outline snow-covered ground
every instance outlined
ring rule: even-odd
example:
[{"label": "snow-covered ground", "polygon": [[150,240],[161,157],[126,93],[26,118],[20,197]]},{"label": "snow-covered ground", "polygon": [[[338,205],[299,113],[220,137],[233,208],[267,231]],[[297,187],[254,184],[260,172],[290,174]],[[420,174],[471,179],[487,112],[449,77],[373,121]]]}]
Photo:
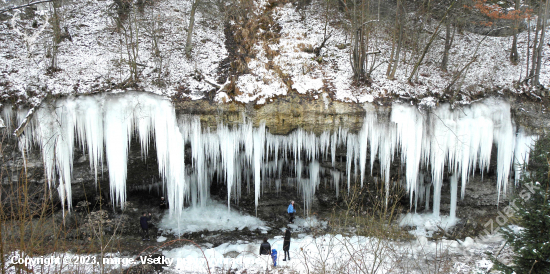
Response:
[{"label": "snow-covered ground", "polygon": [[[443,273],[487,273],[493,265],[487,258],[486,252],[494,252],[502,248],[504,240],[498,233],[475,239],[468,237],[462,240],[451,240],[441,239],[437,241],[417,233],[412,240],[391,240],[360,236],[319,233],[327,224],[313,218],[305,219],[298,218],[294,225],[289,225],[292,235],[290,247],[290,260],[284,261],[283,242],[284,227],[274,228],[280,231],[280,236],[269,237],[268,241],[278,254],[276,267],[269,256],[259,256],[259,246],[261,242],[262,234],[257,235],[258,240],[237,240],[214,246],[207,242],[199,245],[190,243],[181,247],[172,248],[170,242],[162,243],[159,251],[166,259],[165,273],[210,273],[226,273],[230,270],[234,273],[259,273],[267,269],[274,273],[319,273],[320,271],[340,273],[355,273],[361,269],[377,267],[376,273],[425,273],[426,269]],[[107,258],[112,258],[116,260],[100,260],[99,254],[80,255],[67,253],[55,253],[27,260],[28,267],[44,273],[95,273],[103,266],[95,262],[102,261],[106,270],[123,269],[141,264],[141,257],[146,253],[123,257],[120,253],[105,254]],[[211,214],[223,209],[223,205],[210,204],[206,207],[193,209],[193,212],[182,212],[193,226],[206,228],[224,233],[235,229],[235,222],[220,222],[213,226]],[[252,217],[233,212],[228,218],[249,223]],[[6,257],[8,261],[18,262],[19,258],[25,258],[24,254],[15,252]],[[62,262],[40,261],[49,258],[62,258]],[[165,242],[167,237],[159,236],[157,242]],[[418,221],[426,216],[409,216]],[[15,273],[15,267],[9,267],[7,273]],[[426,219],[418,225],[428,227]],[[163,220],[161,226],[169,224],[166,219],[167,215]],[[309,226],[310,232],[304,234],[303,229]],[[81,260],[86,263],[74,263]]]},{"label": "snow-covered ground", "polygon": [[[425,98],[421,102],[432,106],[435,102],[432,95],[443,94],[456,73],[476,56],[476,60],[457,84],[464,95],[463,102],[468,103],[472,97],[483,93],[486,88],[505,88],[521,93],[513,83],[526,77],[527,31],[522,32],[518,38],[519,63],[513,66],[508,59],[512,37],[491,37],[465,32],[456,34],[449,56],[448,73],[439,68],[441,53],[444,47],[444,39],[436,39],[428,52],[414,85],[407,84],[407,79],[417,59],[409,49],[405,48],[394,80],[386,79],[386,70],[391,51],[391,22],[374,22],[375,31],[368,48],[374,51],[380,50],[372,76],[372,85],[353,86],[351,67],[349,61],[349,37],[336,21],[346,20],[334,17],[334,12],[329,18],[326,32],[331,34],[319,58],[301,49],[318,47],[324,38],[326,18],[324,10],[319,1],[314,1],[300,12],[290,3],[272,9],[272,17],[281,27],[280,38],[269,42],[258,39],[254,47],[257,54],[247,62],[250,73],[240,76],[236,83],[240,95],[231,98],[220,89],[214,98],[219,101],[254,102],[258,104],[269,103],[274,97],[288,95],[289,89],[281,77],[288,75],[292,89],[299,93],[312,93],[314,98],[321,99],[318,93],[328,91],[333,99],[348,102],[370,102],[377,98],[396,95],[407,97]],[[123,32],[117,25],[112,1],[74,0],[60,8],[63,29],[67,28],[72,40],[65,39],[59,44],[58,67],[62,70],[47,74],[51,49],[50,7],[46,5],[40,6],[33,27],[33,20],[26,19],[21,10],[15,10],[12,18],[0,24],[0,91],[2,100],[15,100],[19,103],[38,104],[46,94],[92,93],[106,90],[118,92],[116,84],[123,82],[128,76],[127,53]],[[194,46],[192,56],[186,57],[184,51],[190,7],[189,1],[162,0],[138,13],[139,26],[138,31],[140,80],[138,89],[168,96],[176,95],[196,99],[204,98],[206,91],[214,89],[206,80],[213,82],[218,78],[220,64],[228,55],[225,44],[224,23],[216,14],[216,7],[202,8],[197,12],[193,38]],[[549,47],[544,47],[540,82],[547,88],[550,84],[550,68]],[[259,15],[266,9],[266,1],[254,1]],[[435,30],[436,23],[424,25],[427,33]],[[268,59],[265,48],[277,53]],[[482,39],[478,53],[474,51]]]},{"label": "snow-covered ground", "polygon": [[[283,241],[282,236],[268,239],[273,249],[277,250],[277,266],[273,267],[271,258],[259,255],[259,246],[262,241],[252,242],[237,241],[233,243],[226,243],[213,248],[205,248],[201,249],[190,245],[162,252],[166,257],[175,259],[175,263],[167,268],[175,273],[207,273],[206,259],[212,273],[224,273],[231,269],[238,273],[259,273],[267,268],[280,273],[318,273],[323,270],[338,273],[355,273],[360,270],[374,266],[380,269],[375,273],[422,273],[421,268],[431,268],[434,272],[437,268],[444,273],[484,273],[492,267],[492,263],[482,256],[483,252],[498,248],[503,239],[498,236],[482,241],[475,240],[468,238],[464,241],[443,240],[436,242],[428,240],[424,237],[419,237],[415,240],[407,242],[386,241],[368,237],[333,235],[328,234],[317,236],[299,234],[292,237],[290,248],[290,256],[291,260],[283,261],[284,255],[282,251]],[[437,259],[441,264],[438,268],[432,263]]]}]

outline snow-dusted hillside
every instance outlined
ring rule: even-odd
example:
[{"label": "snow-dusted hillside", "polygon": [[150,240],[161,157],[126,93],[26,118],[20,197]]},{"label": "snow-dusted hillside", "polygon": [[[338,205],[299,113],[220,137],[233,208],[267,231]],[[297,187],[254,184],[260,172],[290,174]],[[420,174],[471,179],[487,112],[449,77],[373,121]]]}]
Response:
[{"label": "snow-dusted hillside", "polygon": [[[186,100],[208,98],[221,102],[231,101],[260,104],[269,103],[274,97],[286,95],[290,92],[309,93],[316,99],[330,99],[348,102],[371,102],[377,98],[397,96],[420,99],[423,104],[433,105],[440,98],[456,73],[473,59],[477,45],[486,36],[465,32],[457,33],[450,51],[448,72],[443,72],[439,67],[444,46],[444,30],[440,32],[426,56],[418,74],[418,80],[411,84],[406,81],[417,59],[409,48],[404,47],[394,81],[386,77],[387,62],[390,58],[392,20],[377,21],[369,50],[380,51],[370,84],[357,85],[353,83],[350,61],[350,36],[342,27],[343,18],[326,18],[321,1],[313,1],[302,10],[289,3],[272,6],[266,1],[254,1],[253,14],[259,18],[267,14],[278,28],[277,39],[256,39],[252,48],[255,56],[246,58],[248,70],[232,83],[220,76],[224,62],[230,55],[224,30],[229,29],[216,5],[197,10],[193,38],[193,50],[189,59],[184,52],[191,4],[187,1],[163,0],[144,6],[143,11],[134,10],[137,14],[134,34],[137,38],[139,79],[137,86],[123,87],[129,75],[127,48],[123,29],[117,26],[113,0],[97,1],[75,0],[59,8],[64,38],[59,45],[58,62],[59,71],[49,71],[52,44],[51,5],[40,4],[33,18],[23,8],[3,15],[8,20],[0,21],[0,86],[1,100],[14,103],[36,105],[48,94],[81,94],[107,91],[118,92],[129,89],[142,90]],[[456,98],[466,103],[483,96],[486,91],[507,89],[521,94],[527,88],[513,84],[526,76],[527,30],[518,36],[519,63],[513,66],[508,59],[512,37],[487,37],[479,46],[476,60],[452,88],[461,88],[462,96]],[[550,87],[550,47],[544,47],[540,79],[543,86]],[[320,45],[326,32],[331,34],[318,58],[311,50]],[[425,24],[426,41],[439,23],[433,19],[431,24]],[[233,92],[228,92],[228,86],[232,87]],[[237,24],[231,20],[226,20],[231,24]]]}]

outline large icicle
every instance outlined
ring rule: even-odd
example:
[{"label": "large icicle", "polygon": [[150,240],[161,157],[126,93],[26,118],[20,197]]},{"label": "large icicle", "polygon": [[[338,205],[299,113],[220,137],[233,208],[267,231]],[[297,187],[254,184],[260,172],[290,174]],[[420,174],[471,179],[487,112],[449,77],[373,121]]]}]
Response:
[{"label": "large icicle", "polygon": [[[124,97],[114,97],[106,101],[104,106],[105,110],[105,144],[107,165],[109,172],[110,194],[113,201],[113,206],[120,206],[123,210],[126,197],[127,160],[130,138],[133,128],[132,112],[133,108],[133,104]],[[159,164],[162,162],[159,159]]]},{"label": "large icicle", "polygon": [[255,200],[256,214],[257,210],[258,202],[260,194],[261,174],[260,170],[264,153],[265,145],[264,147],[265,139],[265,124],[262,124],[258,129],[254,131],[253,136],[253,142],[254,146],[253,150],[254,156],[254,162],[253,169],[254,167],[255,190]]},{"label": "large icicle", "polygon": [[83,150],[87,150],[91,169],[94,173],[94,180],[97,186],[98,174],[103,162],[104,142],[103,143],[104,137],[103,113],[101,112],[100,103],[94,98],[90,96],[82,97],[82,102],[78,104],[79,112],[76,116],[78,137],[80,139]]},{"label": "large icicle", "polygon": [[450,178],[451,197],[450,206],[450,217],[452,220],[456,219],[457,196],[458,179],[456,174],[453,174]]},{"label": "large icicle", "polygon": [[407,187],[410,197],[410,204],[412,204],[412,200],[413,194],[416,190],[418,173],[420,165],[424,124],[422,114],[414,108],[402,105],[396,105],[392,111],[391,120],[397,124],[397,140],[400,145],[401,151],[401,160],[403,164],[406,164],[406,179]]}]

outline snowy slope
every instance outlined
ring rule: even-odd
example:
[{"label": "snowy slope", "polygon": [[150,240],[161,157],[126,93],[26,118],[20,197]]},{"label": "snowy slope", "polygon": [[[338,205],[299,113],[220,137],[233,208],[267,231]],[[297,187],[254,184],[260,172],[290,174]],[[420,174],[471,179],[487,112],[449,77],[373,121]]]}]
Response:
[{"label": "snowy slope", "polygon": [[[281,26],[280,37],[276,42],[258,40],[255,45],[256,56],[248,61],[249,73],[240,76],[235,84],[241,93],[231,96],[207,83],[218,79],[220,63],[229,55],[225,43],[224,26],[214,7],[198,9],[194,31],[194,47],[192,57],[186,57],[184,51],[190,5],[188,1],[163,0],[145,8],[143,13],[138,13],[139,25],[139,53],[140,81],[135,89],[181,98],[202,99],[209,90],[218,90],[215,99],[219,101],[253,102],[257,104],[269,103],[274,97],[286,95],[290,92],[311,93],[318,99],[317,93],[327,89],[333,99],[348,102],[371,102],[377,98],[398,96],[423,99],[423,103],[433,105],[451,81],[454,74],[472,59],[476,48],[484,36],[465,32],[461,34],[457,33],[449,57],[449,72],[443,72],[438,68],[444,40],[436,39],[420,69],[418,82],[411,86],[407,80],[415,61],[410,50],[404,49],[395,80],[388,80],[385,74],[391,49],[389,36],[391,25],[387,22],[375,22],[376,31],[369,49],[381,51],[377,58],[379,66],[372,72],[372,84],[357,86],[353,84],[351,67],[349,61],[349,36],[336,22],[339,18],[330,18],[326,31],[332,35],[321,52],[321,59],[301,49],[317,47],[324,38],[325,15],[317,0],[300,12],[291,3],[273,8],[272,17]],[[62,70],[47,74],[51,44],[52,30],[48,22],[50,17],[49,6],[40,6],[34,24],[19,10],[11,14],[12,18],[0,24],[0,100],[35,105],[47,94],[80,94],[106,91],[119,92],[119,84],[129,76],[126,62],[127,54],[121,29],[117,28],[112,1],[96,1],[76,0],[59,9],[65,25],[73,41],[66,39],[60,43],[58,67]],[[465,78],[457,83],[464,95],[463,102],[467,103],[474,97],[482,96],[486,89],[509,89],[517,93],[524,90],[514,88],[514,81],[525,78],[527,33],[519,34],[518,51],[521,59],[517,66],[507,61],[512,37],[489,37],[480,45],[476,60],[467,72]],[[550,84],[550,70],[549,47],[544,47],[541,81],[547,88]],[[255,1],[256,13],[260,14],[266,9],[264,1]],[[265,43],[276,55],[270,61],[265,50]],[[285,84],[282,74],[290,76],[292,91]],[[157,33],[159,54],[155,52],[153,33]],[[428,32],[436,29],[434,24],[425,26]]]}]

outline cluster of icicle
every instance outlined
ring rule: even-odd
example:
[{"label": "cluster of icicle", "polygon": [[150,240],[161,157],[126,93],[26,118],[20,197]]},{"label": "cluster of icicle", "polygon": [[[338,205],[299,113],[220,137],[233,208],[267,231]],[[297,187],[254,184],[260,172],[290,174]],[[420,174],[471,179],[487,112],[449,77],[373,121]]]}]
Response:
[{"label": "cluster of icicle", "polygon": [[[390,168],[395,156],[399,153],[405,176],[403,183],[409,193],[412,205],[424,200],[429,208],[430,190],[433,186],[433,213],[438,216],[445,166],[451,177],[451,215],[455,216],[458,181],[461,180],[461,196],[464,196],[466,184],[476,169],[488,171],[493,144],[497,146],[497,193],[505,192],[511,168],[515,164],[516,181],[521,171],[521,167],[528,159],[529,148],[535,139],[516,129],[510,115],[510,106],[505,101],[490,99],[453,111],[447,104],[428,111],[404,104],[393,104],[389,121],[379,121],[376,111],[368,110],[361,130],[356,135],[343,128],[318,135],[298,129],[286,136],[270,134],[263,125],[256,127],[247,122],[231,127],[220,123],[215,130],[202,128],[198,117],[187,115],[177,117],[173,105],[165,98],[144,92],[89,96],[61,99],[42,105],[34,114],[20,139],[20,147],[23,152],[30,150],[34,143],[41,148],[48,183],[57,186],[64,207],[71,208],[71,182],[74,144],[79,144],[88,155],[91,169],[97,174],[102,168],[105,159],[109,174],[111,198],[116,206],[124,207],[126,195],[127,162],[129,143],[134,133],[139,137],[143,156],[147,156],[151,140],[155,142],[160,176],[165,187],[171,213],[180,214],[186,202],[194,206],[205,204],[210,194],[210,185],[213,180],[226,184],[228,208],[232,198],[237,202],[244,186],[248,192],[254,191],[256,206],[264,187],[274,187],[281,189],[283,165],[292,171],[295,177],[287,178],[287,183],[295,186],[303,196],[304,206],[307,212],[322,178],[330,178],[338,196],[341,181],[347,180],[347,190],[355,177],[363,184],[367,171],[367,159],[370,159],[370,172],[372,175],[375,158],[379,160],[381,179],[389,190]],[[347,148],[346,171],[335,169],[337,148]],[[6,106],[1,112],[10,129],[14,110]],[[191,147],[191,168],[185,168],[184,156],[186,143]],[[15,119],[18,124],[26,119],[28,110],[16,110]],[[332,167],[321,166],[320,162],[331,162]]]}]

